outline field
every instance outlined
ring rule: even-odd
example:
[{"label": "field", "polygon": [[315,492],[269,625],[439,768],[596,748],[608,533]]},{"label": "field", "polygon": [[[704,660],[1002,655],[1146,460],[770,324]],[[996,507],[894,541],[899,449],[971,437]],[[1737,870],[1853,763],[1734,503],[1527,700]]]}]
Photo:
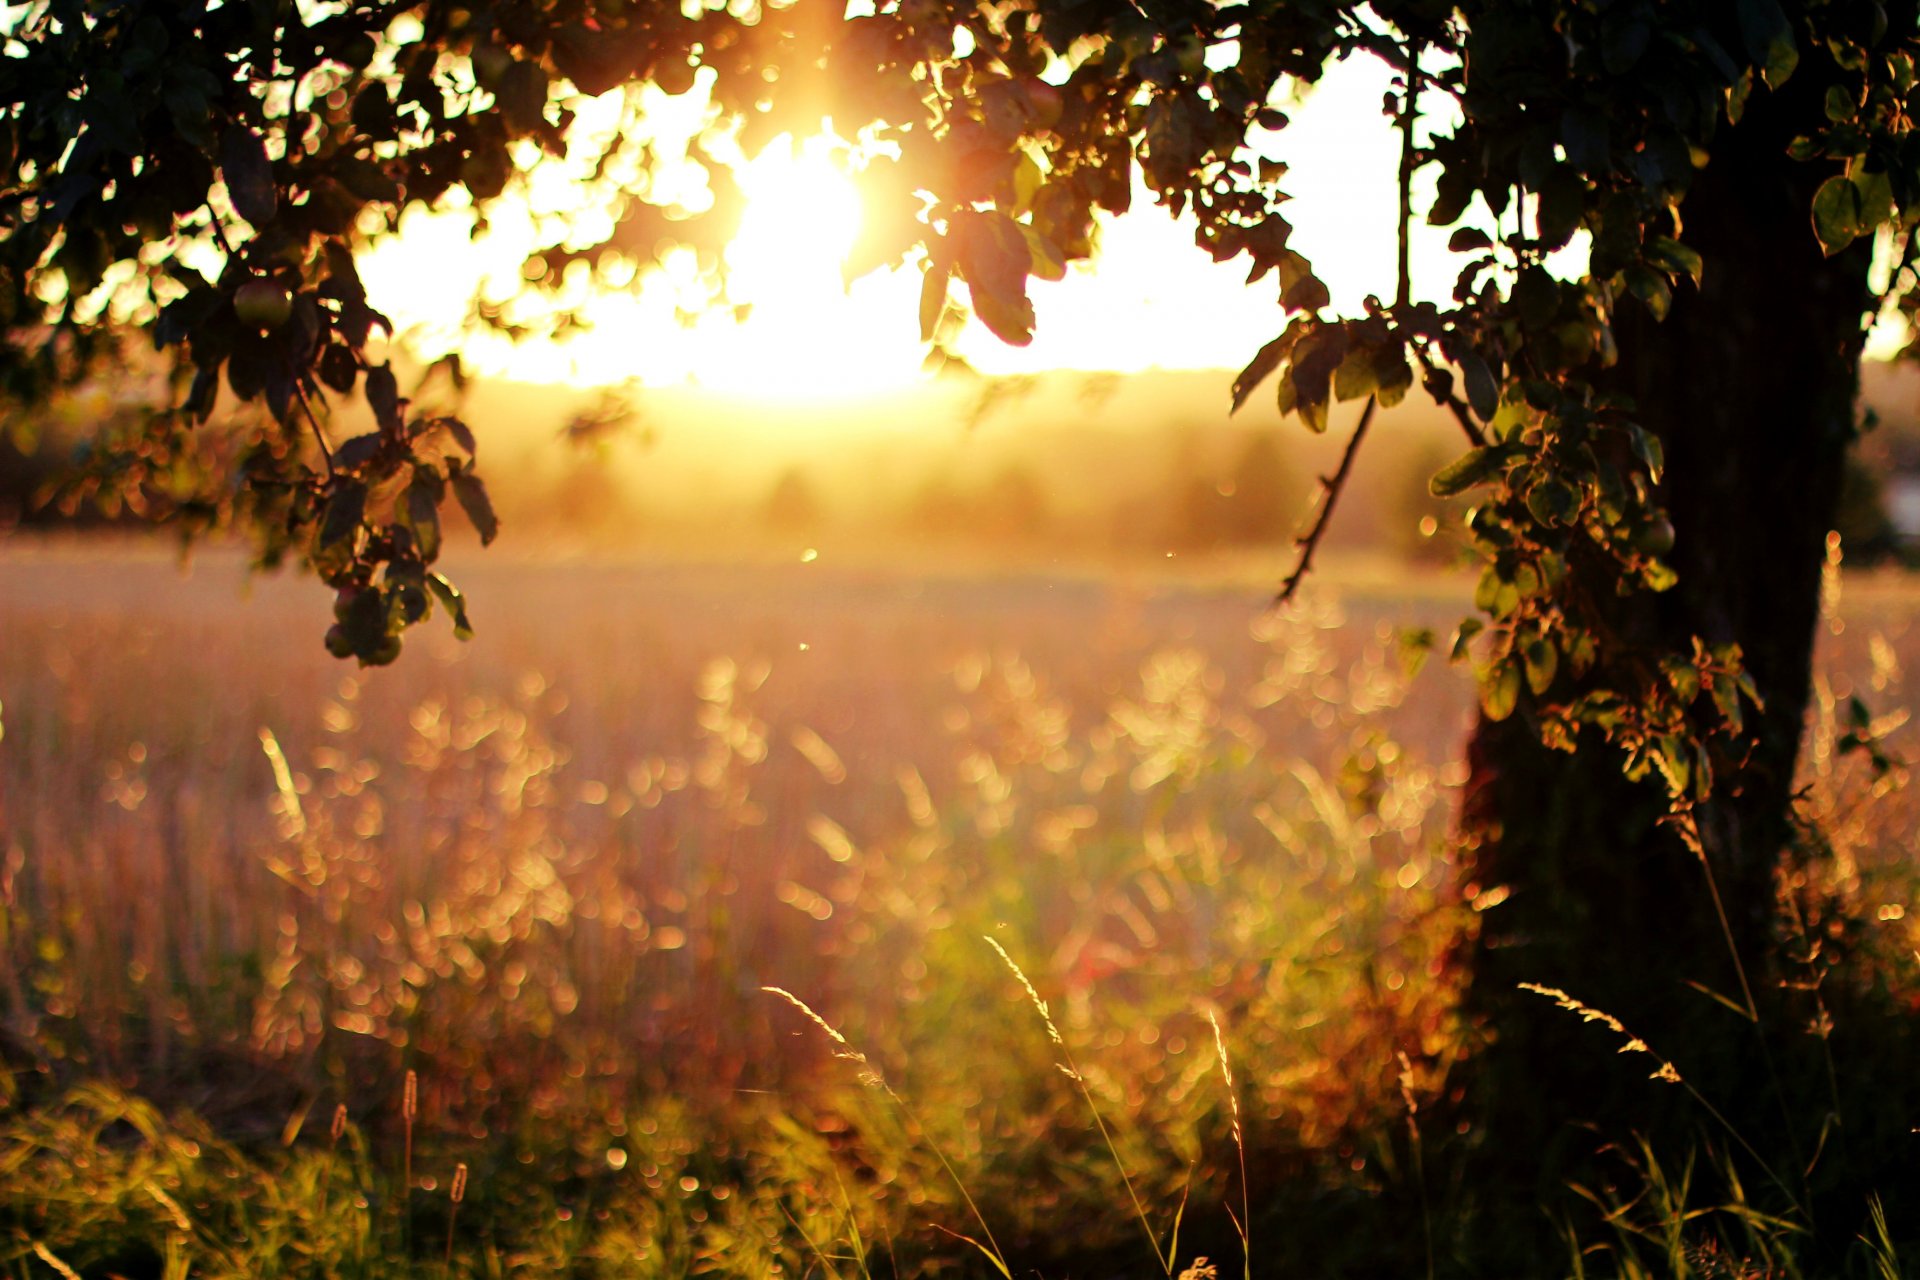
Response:
[{"label": "field", "polygon": [[[464,646],[433,625],[394,668],[360,672],[323,654],[326,595],[302,581],[244,578],[238,557],[207,552],[183,579],[165,552],[15,539],[0,546],[0,1151],[0,1258],[11,1275],[404,1275],[414,1264],[474,1275],[904,1274],[1175,1275],[1205,1255],[1224,1272],[1363,1274],[1385,1253],[1416,1271],[1446,1249],[1450,1215],[1472,1192],[1444,1182],[1448,1134],[1420,1134],[1420,1111],[1472,1040],[1455,1015],[1450,958],[1487,887],[1460,883],[1446,842],[1472,690],[1438,657],[1414,674],[1405,629],[1447,630],[1468,606],[1466,582],[1336,566],[1309,601],[1280,615],[1262,609],[1275,566],[1247,560],[1202,571],[904,569],[883,559],[739,564],[456,556],[481,635]],[[1891,714],[1916,651],[1909,587],[1858,579],[1828,621],[1806,803],[1830,844],[1817,875],[1887,957],[1873,982],[1911,984],[1914,809],[1899,783],[1834,754],[1835,716],[1853,694]],[[1405,1228],[1396,1244],[1355,1235],[1384,1209]]]}]

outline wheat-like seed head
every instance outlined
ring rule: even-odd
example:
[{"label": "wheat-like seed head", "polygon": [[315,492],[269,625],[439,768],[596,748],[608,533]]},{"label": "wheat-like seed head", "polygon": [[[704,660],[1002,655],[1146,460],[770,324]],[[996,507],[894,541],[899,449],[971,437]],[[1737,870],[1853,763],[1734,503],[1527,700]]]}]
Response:
[{"label": "wheat-like seed head", "polygon": [[1551,999],[1561,1008],[1579,1015],[1583,1021],[1599,1023],[1622,1038],[1623,1042],[1617,1053],[1646,1053],[1661,1063],[1649,1078],[1677,1084],[1684,1082],[1675,1066],[1653,1051],[1647,1042],[1632,1034],[1619,1019],[1605,1012],[1586,1005],[1562,990],[1532,983],[1519,983],[1519,988]]},{"label": "wheat-like seed head", "polygon": [[854,1049],[843,1035],[803,1000],[786,989],[775,986],[762,986],[761,990],[784,999],[814,1023],[843,1049],[837,1056],[864,1064],[868,1062],[866,1055]]},{"label": "wheat-like seed head", "polygon": [[[1043,1000],[1025,973],[1000,943],[992,937],[983,935],[985,941],[993,948],[1023,987],[1030,1000],[1040,1015],[1053,1042],[1064,1047],[1063,1037],[1052,1020],[1048,1003]],[[1077,1073],[1062,1067],[1071,1076],[1077,1077]]]},{"label": "wheat-like seed head", "polygon": [[1206,1015],[1213,1033],[1216,1049],[1227,1090],[1230,1106],[1232,1134],[1237,1145],[1243,1143],[1240,1113],[1231,1065],[1222,1030],[1215,1011],[1209,1008]]}]

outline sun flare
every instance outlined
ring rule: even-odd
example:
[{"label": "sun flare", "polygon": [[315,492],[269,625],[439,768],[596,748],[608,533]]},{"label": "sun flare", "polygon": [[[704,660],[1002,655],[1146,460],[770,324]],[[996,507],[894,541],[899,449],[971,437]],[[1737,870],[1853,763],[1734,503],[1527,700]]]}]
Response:
[{"label": "sun flare", "polygon": [[840,288],[842,267],[860,230],[861,204],[858,192],[832,159],[827,138],[818,135],[801,143],[778,139],[737,172],[737,179],[749,202],[726,256],[729,274],[729,295],[736,301],[757,306],[795,300],[810,304],[827,288]]}]

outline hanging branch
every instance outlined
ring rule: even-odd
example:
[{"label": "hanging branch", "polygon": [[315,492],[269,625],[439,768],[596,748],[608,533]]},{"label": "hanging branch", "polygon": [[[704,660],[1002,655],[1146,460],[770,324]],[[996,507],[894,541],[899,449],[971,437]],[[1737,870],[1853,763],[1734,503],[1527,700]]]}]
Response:
[{"label": "hanging branch", "polygon": [[1297,593],[1310,569],[1315,554],[1328,529],[1332,515],[1349,476],[1357,454],[1375,414],[1378,398],[1369,396],[1337,469],[1332,475],[1319,477],[1324,498],[1313,525],[1306,534],[1295,540],[1300,554],[1293,571],[1286,577],[1272,604],[1277,608],[1289,602]]},{"label": "hanging branch", "polygon": [[1420,346],[1414,346],[1415,357],[1425,375],[1423,383],[1429,394],[1453,416],[1467,438],[1474,447],[1483,447],[1487,443],[1485,435],[1481,428],[1474,420],[1466,404],[1450,391],[1443,395],[1436,394],[1435,366],[1428,352]]},{"label": "hanging branch", "polygon": [[305,390],[296,378],[294,385],[295,396],[311,428],[313,435],[325,464],[329,479],[335,474],[333,454],[326,440],[324,432]]},{"label": "hanging branch", "polygon": [[1405,46],[1405,82],[1403,100],[1397,125],[1401,133],[1401,151],[1398,180],[1398,242],[1396,310],[1403,310],[1411,304],[1410,250],[1411,189],[1416,163],[1414,128],[1417,114],[1420,46],[1418,40],[1410,38]]}]

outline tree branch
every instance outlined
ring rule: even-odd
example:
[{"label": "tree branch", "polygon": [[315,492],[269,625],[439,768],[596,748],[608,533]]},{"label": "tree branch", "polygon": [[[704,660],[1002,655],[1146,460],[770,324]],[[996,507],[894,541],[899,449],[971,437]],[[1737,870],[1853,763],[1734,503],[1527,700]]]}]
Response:
[{"label": "tree branch", "polygon": [[325,464],[329,477],[333,476],[335,469],[332,453],[325,438],[324,433],[310,402],[305,389],[296,377],[294,384],[294,393],[309,423]]},{"label": "tree branch", "polygon": [[[1467,406],[1455,395],[1449,392],[1445,397],[1436,397],[1439,404],[1451,413],[1472,445],[1476,447],[1483,447],[1486,443],[1484,432],[1473,419]],[[1416,345],[1414,349],[1415,356],[1426,376],[1423,381],[1431,396],[1432,376],[1436,372],[1427,351]]]},{"label": "tree branch", "polygon": [[1420,46],[1418,40],[1409,38],[1405,45],[1405,88],[1398,125],[1401,135],[1401,150],[1398,180],[1398,244],[1396,309],[1404,310],[1411,302],[1410,255],[1411,186],[1416,164],[1414,131],[1419,93],[1419,61]]},{"label": "tree branch", "polygon": [[1332,514],[1348,479],[1357,454],[1374,416],[1378,398],[1369,396],[1337,469],[1333,475],[1320,477],[1324,500],[1313,525],[1306,534],[1295,540],[1301,553],[1293,570],[1284,581],[1272,604],[1276,608],[1288,603],[1297,593],[1311,567],[1314,556],[1329,527]]}]

